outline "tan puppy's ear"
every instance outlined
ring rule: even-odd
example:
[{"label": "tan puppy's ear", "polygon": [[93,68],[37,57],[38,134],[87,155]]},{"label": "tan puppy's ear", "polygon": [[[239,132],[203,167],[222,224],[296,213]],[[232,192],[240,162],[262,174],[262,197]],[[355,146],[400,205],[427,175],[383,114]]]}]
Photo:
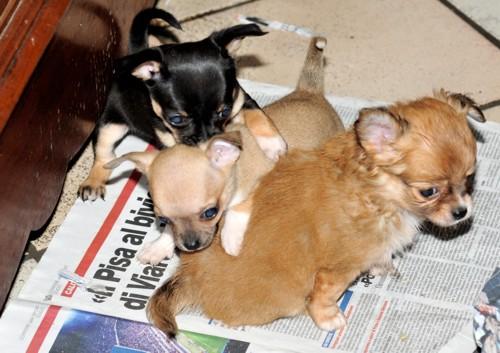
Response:
[{"label": "tan puppy's ear", "polygon": [[355,131],[359,142],[368,155],[378,164],[383,165],[391,164],[399,159],[399,153],[394,146],[395,142],[402,136],[408,125],[407,121],[394,115],[386,108],[368,108],[360,110],[358,119],[355,124]]},{"label": "tan puppy's ear", "polygon": [[236,160],[240,157],[242,146],[242,138],[239,131],[234,131],[214,136],[209,142],[206,151],[206,155],[214,167],[221,169],[233,165]]},{"label": "tan puppy's ear", "polygon": [[156,149],[155,151],[145,152],[134,152],[128,153],[122,156],[111,161],[104,165],[104,168],[109,169],[113,169],[117,167],[125,161],[130,161],[134,163],[136,168],[142,173],[148,176],[149,167],[159,153]]},{"label": "tan puppy's ear", "polygon": [[486,122],[485,116],[479,107],[474,100],[467,96],[463,94],[458,93],[454,93],[441,89],[434,92],[434,97],[448,104],[453,107],[456,111],[460,113],[468,116],[474,120],[480,122]]}]

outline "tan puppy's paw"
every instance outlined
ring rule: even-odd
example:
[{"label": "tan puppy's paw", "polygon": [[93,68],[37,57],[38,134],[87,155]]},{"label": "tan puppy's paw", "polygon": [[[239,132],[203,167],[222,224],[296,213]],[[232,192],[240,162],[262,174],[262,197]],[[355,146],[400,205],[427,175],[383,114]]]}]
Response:
[{"label": "tan puppy's paw", "polygon": [[78,192],[78,196],[84,201],[91,200],[89,201],[94,201],[100,198],[104,200],[106,192],[105,182],[99,179],[88,177],[80,186]]},{"label": "tan puppy's paw", "polygon": [[159,238],[151,242],[144,244],[143,248],[138,252],[137,257],[138,261],[142,264],[156,265],[166,258],[170,258],[174,256],[175,244],[172,235],[163,233]]},{"label": "tan puppy's paw", "polygon": [[312,317],[317,326],[322,329],[327,331],[336,330],[343,328],[348,324],[344,315],[337,305],[332,305],[330,306],[326,306],[322,308],[315,311],[315,315]]},{"label": "tan puppy's paw", "polygon": [[269,160],[276,161],[283,155],[287,152],[287,145],[284,139],[278,134],[271,136],[256,136],[257,143],[264,153]]},{"label": "tan puppy's paw", "polygon": [[239,212],[232,209],[228,210],[224,221],[224,225],[221,231],[221,239],[222,245],[227,254],[234,256],[237,256],[240,252],[244,237],[247,227],[250,215],[248,212]]}]

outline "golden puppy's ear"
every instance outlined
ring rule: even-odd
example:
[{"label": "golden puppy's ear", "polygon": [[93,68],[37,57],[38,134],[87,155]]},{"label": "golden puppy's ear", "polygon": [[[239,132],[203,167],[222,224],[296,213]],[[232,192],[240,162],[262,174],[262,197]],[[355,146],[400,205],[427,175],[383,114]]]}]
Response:
[{"label": "golden puppy's ear", "polygon": [[113,169],[117,167],[122,163],[126,161],[134,162],[136,168],[142,173],[148,176],[149,168],[156,157],[160,153],[156,149],[155,151],[143,152],[134,152],[128,153],[122,156],[111,161],[104,165],[104,168],[109,169]]},{"label": "golden puppy's ear", "polygon": [[212,138],[207,145],[206,154],[213,166],[220,169],[231,166],[239,159],[242,147],[242,138],[239,130],[218,135]]},{"label": "golden puppy's ear", "polygon": [[476,121],[481,122],[485,122],[486,120],[484,114],[474,100],[467,96],[463,94],[458,93],[454,93],[441,89],[434,92],[434,97],[448,104],[453,107],[456,111],[460,113],[468,116]]},{"label": "golden puppy's ear", "polygon": [[408,122],[400,117],[396,116],[387,109],[388,108],[365,108],[360,111],[358,119],[355,123],[354,127],[359,142],[368,156],[372,158],[378,165],[389,165],[399,160],[399,152],[395,147],[395,143],[404,133],[408,126]]}]

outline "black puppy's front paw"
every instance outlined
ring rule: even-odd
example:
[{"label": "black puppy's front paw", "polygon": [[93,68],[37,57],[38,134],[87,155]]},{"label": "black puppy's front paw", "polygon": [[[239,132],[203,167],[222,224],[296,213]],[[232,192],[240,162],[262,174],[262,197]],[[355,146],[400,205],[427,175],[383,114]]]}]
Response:
[{"label": "black puppy's front paw", "polygon": [[97,184],[92,182],[87,179],[84,183],[81,184],[78,192],[78,196],[84,201],[91,200],[89,201],[94,201],[100,198],[104,200],[106,191],[105,185],[101,183]]}]

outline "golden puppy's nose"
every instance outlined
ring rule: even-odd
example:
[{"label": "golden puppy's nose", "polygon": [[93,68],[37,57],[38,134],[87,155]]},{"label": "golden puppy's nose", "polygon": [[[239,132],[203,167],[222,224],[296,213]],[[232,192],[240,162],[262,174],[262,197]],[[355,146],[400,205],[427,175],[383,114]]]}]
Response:
[{"label": "golden puppy's nose", "polygon": [[459,220],[463,219],[466,215],[467,213],[467,208],[463,207],[457,207],[452,211],[452,215],[454,219],[458,221]]}]

